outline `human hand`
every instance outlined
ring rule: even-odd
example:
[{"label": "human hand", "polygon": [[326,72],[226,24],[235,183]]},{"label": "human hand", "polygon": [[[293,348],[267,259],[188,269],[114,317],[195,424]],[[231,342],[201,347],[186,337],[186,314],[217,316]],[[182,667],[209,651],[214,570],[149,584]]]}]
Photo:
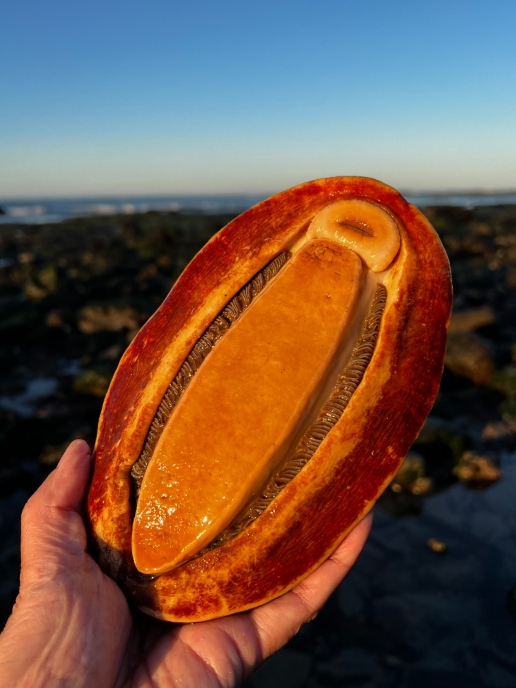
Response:
[{"label": "human hand", "polygon": [[90,452],[85,442],[77,441],[71,444],[57,467],[27,503],[22,516],[22,564],[19,594],[11,616],[0,638],[0,687],[26,686],[30,688],[64,686],[155,688],[169,686],[204,688],[237,686],[263,661],[282,646],[308,621],[312,619],[354,563],[366,540],[372,520],[369,516],[357,526],[330,558],[305,580],[283,596],[249,612],[196,624],[179,625],[156,621],[131,608],[117,585],[103,573],[87,552],[86,530],[80,513],[91,465]]}]

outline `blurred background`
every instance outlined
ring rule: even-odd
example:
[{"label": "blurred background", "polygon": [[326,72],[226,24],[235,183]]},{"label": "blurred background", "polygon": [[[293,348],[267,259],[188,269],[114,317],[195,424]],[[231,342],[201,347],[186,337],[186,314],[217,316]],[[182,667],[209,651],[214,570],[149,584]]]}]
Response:
[{"label": "blurred background", "polygon": [[247,3],[192,1],[188,6],[171,1],[70,3],[23,1],[3,7],[0,52],[0,614],[3,623],[16,597],[19,565],[19,514],[25,501],[55,465],[68,441],[80,436],[93,443],[102,400],[121,354],[145,320],[154,312],[189,259],[234,215],[274,192],[316,177],[353,174],[375,177],[397,188],[422,209],[439,233],[450,257],[455,287],[454,308],[442,387],[432,414],[399,473],[376,507],[374,528],[360,561],[317,618],[249,680],[248,688],[352,686],[357,688],[512,687],[516,684],[516,52],[514,34],[516,7],[512,1],[438,1],[430,3],[330,0]]}]

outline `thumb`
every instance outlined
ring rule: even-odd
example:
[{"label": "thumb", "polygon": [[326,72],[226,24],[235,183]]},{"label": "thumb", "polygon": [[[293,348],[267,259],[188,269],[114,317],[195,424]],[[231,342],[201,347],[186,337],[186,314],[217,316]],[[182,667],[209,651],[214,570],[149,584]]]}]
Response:
[{"label": "thumb", "polygon": [[86,533],[80,510],[86,489],[91,464],[89,447],[83,440],[76,440],[69,446],[56,468],[28,501],[22,513],[22,536],[21,551],[22,561],[21,586],[48,583],[65,570],[81,567],[84,561],[86,545]]}]

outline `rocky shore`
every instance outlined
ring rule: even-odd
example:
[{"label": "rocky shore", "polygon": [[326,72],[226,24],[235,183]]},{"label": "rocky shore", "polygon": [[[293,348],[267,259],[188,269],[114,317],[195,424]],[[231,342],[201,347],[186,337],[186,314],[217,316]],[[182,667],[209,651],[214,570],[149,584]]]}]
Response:
[{"label": "rocky shore", "polygon": [[[57,462],[65,446],[77,436],[93,442],[103,397],[121,354],[141,326],[161,302],[185,265],[210,237],[230,220],[232,216],[149,212],[140,215],[77,219],[53,225],[0,225],[0,499],[0,615],[2,622],[9,614],[16,594],[19,565],[19,516],[23,504]],[[453,556],[454,536],[438,528],[426,528],[425,518],[443,494],[467,494],[468,509],[475,509],[486,494],[507,482],[516,449],[516,206],[492,206],[467,210],[449,207],[430,207],[424,211],[440,235],[450,258],[454,281],[454,309],[441,389],[431,416],[398,475],[379,502],[376,532],[389,530],[395,552],[404,547],[401,531],[410,523],[411,538],[420,533],[426,555],[441,563]],[[298,682],[282,683],[282,687],[312,685],[388,686],[408,660],[403,656],[380,672],[384,651],[375,622],[354,626],[354,613],[336,601],[285,653],[303,654],[306,670]],[[323,662],[338,662],[329,672],[338,673],[344,647],[361,646],[364,681],[334,683],[317,679]],[[505,581],[495,579],[495,585],[505,586],[498,612],[505,622],[516,624],[516,598]],[[340,632],[340,650],[318,657],[316,649]],[[411,588],[410,575],[417,575],[417,563],[412,562],[406,585]],[[253,685],[276,685],[270,677],[263,684],[258,673]],[[446,593],[447,580],[442,576],[442,588]],[[516,544],[509,556],[516,559]],[[516,659],[509,669],[516,672]]]}]

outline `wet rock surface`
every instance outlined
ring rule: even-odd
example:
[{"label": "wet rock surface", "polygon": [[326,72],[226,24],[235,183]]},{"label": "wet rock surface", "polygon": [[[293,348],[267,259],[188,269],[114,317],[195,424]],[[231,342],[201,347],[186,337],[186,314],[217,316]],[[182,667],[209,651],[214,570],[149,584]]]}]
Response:
[{"label": "wet rock surface", "polygon": [[[464,209],[443,207],[426,209],[450,256],[456,293],[444,377],[434,409],[406,462],[379,502],[372,534],[357,565],[315,621],[251,679],[247,687],[342,686],[467,686],[514,686],[516,671],[516,541],[516,260],[516,206]],[[80,219],[47,226],[0,225],[0,552],[0,618],[7,618],[17,592],[19,569],[19,517],[23,504],[55,465],[68,443],[79,436],[93,443],[102,400],[119,359],[140,326],[157,308],[188,261],[231,217],[149,212],[143,215]]]}]

